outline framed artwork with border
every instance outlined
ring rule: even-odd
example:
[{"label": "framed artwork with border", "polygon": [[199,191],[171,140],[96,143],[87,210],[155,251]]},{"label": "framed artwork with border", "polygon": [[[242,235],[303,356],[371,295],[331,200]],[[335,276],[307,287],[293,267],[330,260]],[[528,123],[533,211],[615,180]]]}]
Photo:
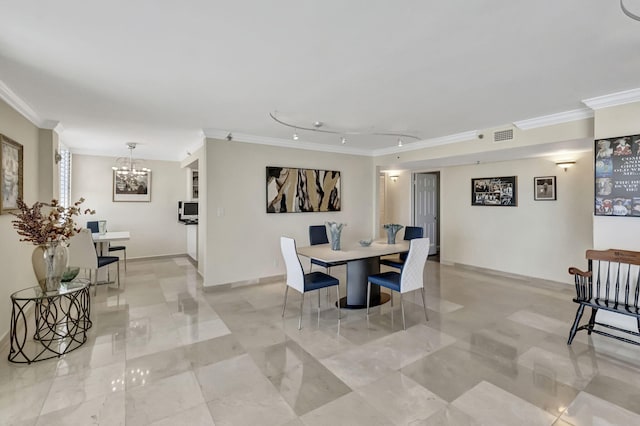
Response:
[{"label": "framed artwork with border", "polygon": [[341,172],[315,169],[309,169],[266,166],[266,213],[332,212],[341,210]]},{"label": "framed artwork with border", "polygon": [[510,176],[506,177],[497,177],[475,178],[471,178],[471,206],[496,206],[513,207],[517,206],[517,176]]},{"label": "framed artwork with border", "polygon": [[640,217],[640,133],[635,135],[617,136],[603,139],[595,140],[594,151],[595,191],[594,215],[602,216]]},{"label": "framed artwork with border", "polygon": [[113,171],[113,202],[151,202],[151,172],[147,172],[143,174],[123,173],[119,171]]},{"label": "framed artwork with border", "polygon": [[18,209],[17,200],[23,198],[23,146],[17,142],[0,133],[0,214]]},{"label": "framed artwork with border", "polygon": [[541,177],[534,177],[534,200],[539,201],[552,201],[557,200],[556,185],[556,176],[545,176]]}]

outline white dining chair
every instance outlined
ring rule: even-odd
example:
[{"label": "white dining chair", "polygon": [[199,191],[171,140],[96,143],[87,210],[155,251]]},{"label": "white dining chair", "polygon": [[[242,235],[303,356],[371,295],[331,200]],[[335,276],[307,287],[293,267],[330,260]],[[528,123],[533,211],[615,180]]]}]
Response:
[{"label": "white dining chair", "polygon": [[417,238],[411,240],[408,255],[400,273],[393,271],[368,276],[367,293],[367,318],[369,318],[369,311],[371,284],[382,286],[391,290],[391,298],[394,290],[400,294],[400,300],[403,324],[403,329],[406,329],[403,300],[402,299],[402,294],[419,289],[421,289],[424,312],[426,321],[428,321],[424,288],[423,274],[429,251],[430,242],[429,238]]},{"label": "white dining chair", "polygon": [[[289,286],[301,293],[300,313],[298,329],[301,329],[304,294],[309,291],[318,290],[336,285],[338,300],[337,306],[338,312],[338,321],[341,317],[340,311],[339,284],[339,279],[319,271],[312,272],[305,274],[301,263],[297,255],[295,241],[294,239],[282,236],[280,242],[282,255],[285,263],[286,271],[286,284],[282,316],[285,314],[287,297]],[[320,296],[318,292],[318,316],[320,312]]]},{"label": "white dining chair", "polygon": [[69,267],[77,267],[89,271],[89,277],[90,285],[95,285],[94,294],[97,294],[97,272],[99,268],[109,265],[113,263],[117,263],[117,283],[120,288],[120,268],[119,257],[115,256],[98,256],[94,244],[90,229],[83,229],[69,239],[68,254],[68,263]]}]

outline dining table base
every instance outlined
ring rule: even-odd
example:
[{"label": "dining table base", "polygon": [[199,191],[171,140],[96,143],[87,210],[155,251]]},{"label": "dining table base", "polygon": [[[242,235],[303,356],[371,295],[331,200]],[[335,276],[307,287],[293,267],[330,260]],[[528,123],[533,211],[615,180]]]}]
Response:
[{"label": "dining table base", "polygon": [[[340,307],[346,309],[363,309],[367,307],[366,303],[368,276],[380,272],[380,266],[379,257],[374,257],[370,258],[347,261],[347,296],[340,299]],[[370,306],[377,306],[390,300],[390,295],[380,292],[380,287],[376,285],[371,287]]]}]

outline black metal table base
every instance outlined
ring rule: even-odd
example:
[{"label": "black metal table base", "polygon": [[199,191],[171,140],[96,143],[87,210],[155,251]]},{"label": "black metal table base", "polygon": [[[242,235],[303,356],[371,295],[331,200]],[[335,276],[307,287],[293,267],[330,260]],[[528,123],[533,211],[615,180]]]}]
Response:
[{"label": "black metal table base", "polygon": [[[76,349],[87,341],[87,331],[93,326],[90,317],[90,296],[88,283],[71,291],[51,294],[47,293],[37,293],[32,297],[18,296],[12,295],[12,313],[10,335],[10,349],[8,360],[15,363],[29,363],[59,357]],[[33,318],[35,329],[29,330],[29,316],[26,311],[30,304],[34,304]]]},{"label": "black metal table base", "polygon": [[[378,306],[388,302],[390,299],[390,295],[385,293],[381,293],[376,297],[372,296],[370,300],[370,307]],[[340,300],[340,309],[366,309],[366,305],[351,305],[347,303],[347,297],[342,297]]]}]

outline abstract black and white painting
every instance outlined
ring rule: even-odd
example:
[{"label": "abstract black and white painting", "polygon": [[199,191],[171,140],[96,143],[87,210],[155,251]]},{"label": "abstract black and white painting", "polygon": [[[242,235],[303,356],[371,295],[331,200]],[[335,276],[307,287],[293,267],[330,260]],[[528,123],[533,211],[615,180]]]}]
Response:
[{"label": "abstract black and white painting", "polygon": [[266,166],[266,213],[328,212],[341,210],[341,197],[340,190],[341,180],[339,171],[334,171]]}]

